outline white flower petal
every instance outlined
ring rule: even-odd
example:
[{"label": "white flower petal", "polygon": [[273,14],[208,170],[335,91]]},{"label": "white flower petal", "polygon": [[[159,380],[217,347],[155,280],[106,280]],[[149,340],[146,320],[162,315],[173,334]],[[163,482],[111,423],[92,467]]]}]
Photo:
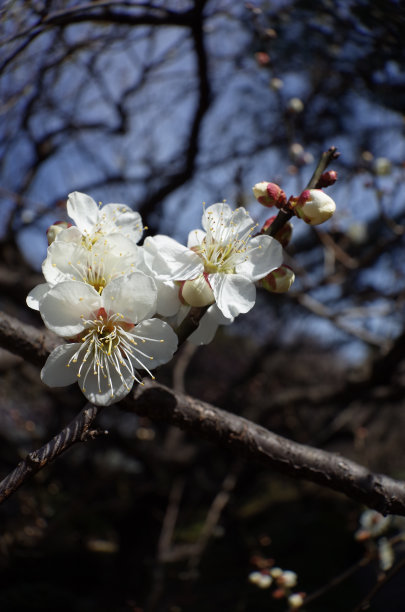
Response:
[{"label": "white flower petal", "polygon": [[232,216],[232,210],[228,204],[224,203],[216,203],[206,208],[205,207],[202,217],[202,226],[206,232],[212,226],[212,222],[222,221],[225,225],[229,222]]},{"label": "white flower petal", "polygon": [[156,278],[156,285],[158,294],[157,297],[156,313],[162,316],[167,317],[175,315],[178,311],[181,305],[179,298],[179,287],[170,281],[162,281]]},{"label": "white flower petal", "polygon": [[68,242],[74,242],[79,243],[82,238],[82,233],[76,226],[72,226],[63,230],[56,235],[55,241]]},{"label": "white flower petal", "polygon": [[195,229],[190,232],[188,236],[188,240],[187,245],[190,249],[195,246],[199,246],[203,241],[206,235],[204,231],[199,229]]},{"label": "white flower petal", "polygon": [[76,263],[81,261],[85,265],[87,255],[86,251],[74,242],[54,241],[48,248],[47,256],[42,265],[42,271],[45,278],[51,285],[69,280],[78,280],[83,281],[82,275],[78,274]]},{"label": "white flower petal", "polygon": [[41,372],[41,380],[50,387],[60,387],[69,385],[73,383],[77,382],[77,376],[78,364],[71,363],[68,367],[69,360],[70,360],[82,345],[79,343],[72,343],[58,346],[51,352]]},{"label": "white flower petal", "polygon": [[133,210],[126,205],[122,204],[112,203],[102,207],[100,211],[100,216],[104,225],[104,221],[109,227],[115,225],[118,232],[135,243],[139,242],[143,233],[143,226],[142,219],[139,213]]},{"label": "white flower petal", "polygon": [[69,194],[67,204],[67,212],[70,218],[73,219],[81,233],[91,233],[98,220],[99,208],[95,200],[86,194],[75,191]]},{"label": "white flower petal", "polygon": [[[142,363],[147,369],[151,370],[169,361],[177,349],[178,343],[178,339],[176,334],[168,324],[156,318],[143,321],[130,332],[137,342],[137,346],[133,351],[135,356],[130,358],[135,368],[141,369]],[[140,355],[136,349],[141,350],[147,357]],[[135,357],[141,362],[139,363]]]},{"label": "white flower petal", "polygon": [[218,307],[226,318],[235,317],[241,313],[246,313],[254,306],[256,293],[255,285],[248,279],[244,276],[236,274],[219,274],[210,274],[208,278],[214,293]]},{"label": "white flower petal", "polygon": [[134,241],[120,233],[114,233],[108,235],[104,238],[96,243],[96,248],[104,250],[109,255],[113,254],[115,257],[131,256],[135,264],[141,257],[141,247],[137,246]]},{"label": "white flower petal", "polygon": [[250,228],[255,226],[255,223],[244,207],[240,207],[233,211],[228,204],[222,203],[216,203],[207,208],[204,212],[202,219],[202,224],[207,233],[209,229],[213,232],[216,227],[221,227],[224,237],[228,235],[234,234],[237,236],[243,235]]},{"label": "white flower petal", "polygon": [[233,322],[234,318],[226,318],[218,308],[216,304],[213,304],[207,311],[202,318],[196,331],[191,334],[188,339],[190,341],[196,345],[204,345],[209,343],[213,340],[219,325],[228,325]]},{"label": "white flower petal", "polygon": [[203,272],[203,264],[201,258],[191,250],[172,239],[163,235],[158,235],[153,238],[149,237],[144,241],[145,259],[147,263],[158,277],[163,280],[184,280],[193,279]]},{"label": "white flower petal", "polygon": [[72,337],[79,333],[84,329],[83,320],[88,318],[90,314],[97,311],[101,306],[101,298],[94,288],[84,283],[77,281],[67,281],[56,285],[49,290],[40,302],[40,312],[46,326],[57,334],[66,338]]},{"label": "white flower petal", "polygon": [[257,225],[257,224],[252,218],[243,206],[235,210],[232,220],[232,224],[236,227],[238,233],[238,237],[244,234],[250,229],[254,229]]},{"label": "white flower petal", "polygon": [[283,253],[281,245],[278,241],[271,237],[266,235],[253,237],[249,242],[248,251],[248,258],[244,261],[236,266],[236,272],[245,276],[253,281],[259,280],[275,269],[281,266],[283,258]]},{"label": "white flower petal", "polygon": [[40,302],[49,290],[51,286],[47,283],[43,283],[38,285],[31,290],[26,298],[26,302],[29,307],[35,310],[39,310],[40,306]]},{"label": "white flower petal", "polygon": [[141,272],[135,272],[129,275],[120,277],[113,280],[107,285],[102,294],[103,306],[108,313],[113,312],[123,315],[125,321],[136,323],[156,313],[157,291],[154,280]]},{"label": "white flower petal", "polygon": [[109,368],[110,378],[112,386],[109,386],[109,380],[103,376],[99,377],[94,372],[94,365],[89,361],[89,365],[83,369],[81,376],[78,382],[81,389],[86,398],[93,404],[101,406],[107,406],[119,401],[129,393],[133,385],[134,379],[131,373],[123,366],[121,369],[123,380],[116,370],[112,367]]}]

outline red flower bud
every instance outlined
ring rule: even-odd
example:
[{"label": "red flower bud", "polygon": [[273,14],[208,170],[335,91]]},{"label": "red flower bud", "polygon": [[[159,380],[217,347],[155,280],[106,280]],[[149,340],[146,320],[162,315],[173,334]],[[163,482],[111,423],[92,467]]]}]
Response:
[{"label": "red flower bud", "polygon": [[259,66],[264,66],[269,64],[270,62],[270,56],[265,52],[258,52],[256,53],[255,54],[255,58]]},{"label": "red flower bud", "polygon": [[281,189],[279,185],[264,181],[254,185],[253,190],[255,196],[258,201],[263,205],[267,207],[276,206],[279,208],[286,204],[287,200],[285,192]]},{"label": "red flower bud", "polygon": [[336,181],[338,176],[336,171],[332,170],[323,173],[318,181],[315,187],[319,189],[324,188],[333,185]]}]

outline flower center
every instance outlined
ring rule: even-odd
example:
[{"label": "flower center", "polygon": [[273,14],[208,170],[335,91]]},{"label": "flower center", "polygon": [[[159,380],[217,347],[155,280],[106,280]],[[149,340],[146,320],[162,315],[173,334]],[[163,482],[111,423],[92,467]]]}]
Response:
[{"label": "flower center", "polygon": [[75,364],[80,362],[76,376],[81,380],[81,388],[85,392],[86,382],[92,374],[95,378],[99,394],[106,385],[109,390],[111,397],[114,397],[114,387],[123,385],[129,391],[134,381],[142,383],[141,379],[136,370],[137,367],[144,369],[154,379],[145,362],[154,358],[140,349],[139,345],[149,342],[163,342],[163,340],[146,338],[134,332],[135,325],[124,320],[123,315],[119,313],[109,314],[101,307],[91,320],[83,320],[85,328],[79,339],[81,345],[67,365]]},{"label": "flower center", "polygon": [[200,245],[192,248],[204,261],[204,269],[205,273],[210,274],[216,273],[235,274],[237,264],[248,259],[248,254],[250,250],[248,243],[256,226],[250,227],[245,232],[240,232],[239,227],[239,223],[233,222],[233,216],[225,223],[222,213],[218,219],[210,218],[206,234]]},{"label": "flower center", "polygon": [[115,278],[131,271],[134,269],[134,263],[123,254],[115,255],[110,254],[104,249],[90,250],[86,249],[84,258],[76,261],[69,261],[70,268],[73,272],[73,280],[79,280],[94,287],[95,290],[101,295],[103,290],[109,282]]}]

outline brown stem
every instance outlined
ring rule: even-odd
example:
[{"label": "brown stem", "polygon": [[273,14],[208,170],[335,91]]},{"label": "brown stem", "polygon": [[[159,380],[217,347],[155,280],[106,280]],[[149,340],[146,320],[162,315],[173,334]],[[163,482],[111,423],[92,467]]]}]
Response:
[{"label": "brown stem", "polygon": [[[405,483],[371,472],[364,467],[339,455],[301,444],[277,435],[248,420],[167,388],[145,378],[144,385],[137,387],[132,397],[128,396],[122,403],[123,408],[159,421],[166,422],[203,437],[238,454],[243,453],[249,460],[258,460],[270,467],[294,477],[308,480],[341,492],[353,499],[383,513],[391,513],[405,516]],[[101,408],[91,406],[82,411],[71,424],[44,446],[20,464],[0,485],[0,500],[4,499],[20,486],[29,475],[39,470],[73,444],[98,434],[97,430],[89,430]],[[9,346],[9,335],[2,333],[4,326],[0,324],[0,346],[7,340],[7,348],[38,365],[47,349],[43,341],[44,333],[28,326],[21,326],[17,320],[8,316],[3,318],[14,331],[15,341],[13,346]],[[28,328],[29,335],[24,335]]]},{"label": "brown stem", "polygon": [[125,408],[160,422],[164,421],[205,438],[238,454],[243,453],[248,459],[260,461],[269,467],[293,477],[305,479],[337,491],[384,514],[388,513],[405,515],[405,483],[379,474],[372,473],[366,468],[339,455],[298,443],[273,433],[248,420],[167,388],[153,381],[145,380],[143,386],[138,386],[132,399],[125,400]]}]

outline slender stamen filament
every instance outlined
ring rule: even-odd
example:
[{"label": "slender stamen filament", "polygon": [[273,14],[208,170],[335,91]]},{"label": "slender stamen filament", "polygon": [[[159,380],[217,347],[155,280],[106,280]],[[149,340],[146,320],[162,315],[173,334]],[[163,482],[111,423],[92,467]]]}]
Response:
[{"label": "slender stamen filament", "polygon": [[203,259],[205,272],[210,273],[220,272],[225,273],[234,273],[237,265],[247,260],[249,255],[253,250],[248,243],[257,225],[251,226],[241,232],[239,229],[241,223],[234,219],[236,212],[235,210],[230,219],[225,219],[223,213],[220,213],[218,218],[214,218],[212,212],[208,211],[207,215],[208,219],[206,235],[200,245],[192,249]]},{"label": "slender stamen filament", "polygon": [[112,398],[118,386],[123,385],[128,392],[134,380],[141,384],[141,379],[137,372],[137,368],[143,368],[153,379],[154,377],[149,368],[145,365],[145,361],[153,361],[153,355],[148,354],[148,349],[140,350],[139,345],[148,345],[148,343],[160,343],[164,340],[136,334],[136,327],[131,323],[125,321],[122,313],[114,313],[108,316],[104,309],[100,309],[94,318],[87,319],[83,318],[85,329],[81,338],[81,345],[70,359],[68,365],[78,362],[77,376],[81,381],[80,385],[84,391],[91,375],[96,376],[96,382],[99,393],[103,393],[106,384]]}]

